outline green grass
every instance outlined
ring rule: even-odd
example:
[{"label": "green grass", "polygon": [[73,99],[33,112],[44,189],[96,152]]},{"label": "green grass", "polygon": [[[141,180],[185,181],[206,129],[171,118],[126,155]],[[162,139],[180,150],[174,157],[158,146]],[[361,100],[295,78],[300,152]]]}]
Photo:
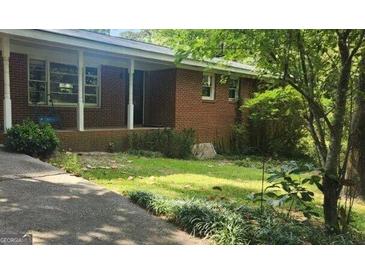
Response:
[{"label": "green grass", "polygon": [[[253,192],[259,192],[261,187],[261,169],[256,167],[261,165],[255,162],[252,167],[244,167],[236,165],[233,161],[219,160],[200,161],[196,160],[181,160],[153,157],[154,158],[134,156],[126,154],[90,155],[78,155],[70,153],[66,154],[62,153],[51,159],[52,163],[62,167],[70,172],[78,174],[116,192],[123,194],[135,191],[145,191],[171,199],[205,198],[209,200],[233,202],[253,206],[258,206],[252,203],[247,196]],[[365,203],[358,200],[354,206],[354,227],[365,232]],[[312,187],[315,194],[315,200],[316,210],[322,214],[322,195],[316,188]],[[254,159],[250,161],[258,161]]]}]

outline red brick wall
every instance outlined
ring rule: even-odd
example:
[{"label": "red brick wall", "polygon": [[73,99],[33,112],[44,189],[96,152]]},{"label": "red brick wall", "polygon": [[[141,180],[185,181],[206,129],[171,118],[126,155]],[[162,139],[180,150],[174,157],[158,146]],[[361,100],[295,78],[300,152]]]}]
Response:
[{"label": "red brick wall", "polygon": [[[102,66],[101,71],[101,107],[97,108],[85,108],[85,127],[116,127],[125,126],[125,103],[126,81],[126,69],[108,66]],[[37,106],[29,106],[28,102],[27,63],[27,56],[22,54],[11,53],[10,62],[10,85],[12,105],[12,116],[13,124],[18,123],[27,118],[37,119],[37,115],[46,114],[50,111],[50,107]],[[76,128],[77,124],[76,119],[76,107],[56,107],[56,112],[60,115],[63,128]],[[1,130],[3,130],[3,68],[2,61],[0,61],[0,120]]]},{"label": "red brick wall", "polygon": [[145,125],[150,126],[159,126],[174,127],[175,123],[175,101],[176,79],[176,69],[166,69],[168,70],[152,71],[146,73],[145,105]]},{"label": "red brick wall", "polygon": [[[114,151],[126,151],[128,144],[128,134],[131,132],[146,132],[153,129],[136,129],[132,130],[122,129],[99,129],[101,130],[83,131],[82,132],[76,131],[58,131],[57,134],[61,142],[61,149],[69,150],[74,151],[108,151],[109,143],[113,143]],[[1,139],[1,133],[0,135],[0,141]]]},{"label": "red brick wall", "polygon": [[[198,142],[213,142],[223,139],[227,140],[231,133],[231,128],[241,113],[238,110],[238,103],[228,101],[228,85],[219,83],[220,76],[216,74],[215,100],[211,101],[206,101],[202,100],[201,93],[202,72],[182,69],[178,69],[176,76],[176,128],[180,130],[184,128],[192,128],[196,131]],[[240,87],[241,98],[247,98],[253,81],[248,79],[242,79]]]}]

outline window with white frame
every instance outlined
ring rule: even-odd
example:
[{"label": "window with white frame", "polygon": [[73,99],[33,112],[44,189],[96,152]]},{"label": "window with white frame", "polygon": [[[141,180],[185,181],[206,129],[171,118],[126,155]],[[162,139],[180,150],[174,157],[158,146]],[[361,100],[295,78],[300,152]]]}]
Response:
[{"label": "window with white frame", "polygon": [[[29,59],[29,104],[42,104],[46,105],[50,104],[70,106],[76,106],[78,101],[78,67],[74,65],[65,64],[34,59]],[[86,106],[97,106],[99,103],[100,92],[99,91],[99,76],[97,67],[91,67],[87,66],[84,70],[84,101]]]},{"label": "window with white frame", "polygon": [[78,100],[78,66],[50,62],[50,98],[54,104],[76,104]]},{"label": "window with white frame", "polygon": [[229,79],[229,85],[228,89],[229,95],[229,100],[238,100],[239,96],[239,79]]},{"label": "window with white frame", "polygon": [[42,60],[30,59],[29,62],[29,84],[28,82],[29,88],[29,95],[28,99],[31,104],[45,104],[48,102],[47,98],[48,91],[47,93],[48,88],[46,68],[46,62]]},{"label": "window with white frame", "polygon": [[203,74],[202,87],[202,99],[207,100],[214,100],[214,90],[215,86],[214,81],[214,75],[212,74]]}]

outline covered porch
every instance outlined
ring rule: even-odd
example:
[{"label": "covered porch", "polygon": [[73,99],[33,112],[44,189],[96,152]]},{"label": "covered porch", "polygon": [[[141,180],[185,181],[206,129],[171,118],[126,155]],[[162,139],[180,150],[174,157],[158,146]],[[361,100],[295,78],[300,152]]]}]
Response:
[{"label": "covered porch", "polygon": [[15,124],[29,118],[37,122],[52,122],[62,140],[70,140],[71,136],[78,136],[86,142],[81,136],[104,136],[108,135],[117,136],[124,136],[130,130],[149,130],[167,127],[173,127],[175,80],[175,68],[173,64],[124,53],[118,53],[108,48],[96,48],[85,43],[77,46],[59,42],[45,42],[36,38],[25,39],[10,35],[1,35],[1,52],[0,81],[0,95],[3,99],[0,123],[0,132],[4,133]]}]

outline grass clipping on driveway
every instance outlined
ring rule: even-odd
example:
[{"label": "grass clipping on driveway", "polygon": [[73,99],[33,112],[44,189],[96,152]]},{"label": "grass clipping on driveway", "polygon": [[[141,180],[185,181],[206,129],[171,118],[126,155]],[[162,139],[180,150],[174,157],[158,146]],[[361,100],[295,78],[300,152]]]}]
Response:
[{"label": "grass clipping on driveway", "polygon": [[[145,208],[155,215],[164,216],[186,231],[196,236],[211,239],[220,244],[326,244],[355,243],[361,241],[357,237],[353,238],[350,234],[333,237],[326,236],[320,225],[320,219],[315,222],[310,222],[300,217],[296,220],[288,219],[283,215],[268,208],[263,213],[247,198],[248,194],[259,191],[261,176],[260,164],[255,158],[245,159],[244,164],[226,160],[213,160],[207,161],[170,159],[158,157],[142,157],[119,153],[112,154],[106,153],[87,153],[77,154],[68,152],[58,154],[50,160],[52,164],[62,168],[69,172],[91,180],[105,187],[130,197],[132,201]],[[358,230],[365,231],[365,221],[364,217],[365,207],[362,202],[357,202],[354,208],[354,225]],[[314,189],[315,195],[315,206],[318,212],[322,212],[322,196],[318,190]]]}]

